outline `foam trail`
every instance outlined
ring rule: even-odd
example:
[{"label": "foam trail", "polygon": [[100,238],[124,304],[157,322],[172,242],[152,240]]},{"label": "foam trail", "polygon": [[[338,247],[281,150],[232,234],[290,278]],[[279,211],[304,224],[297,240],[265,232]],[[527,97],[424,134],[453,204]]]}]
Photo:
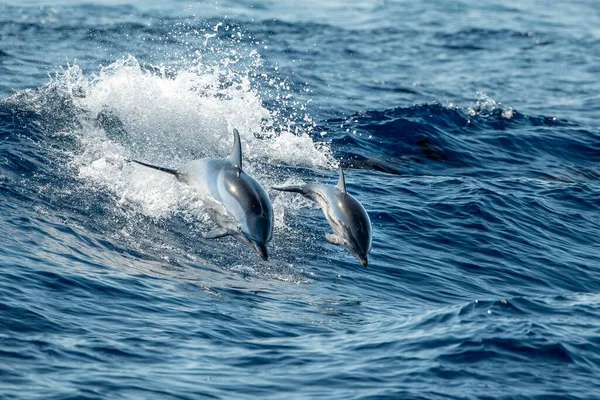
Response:
[{"label": "foam trail", "polygon": [[190,160],[205,157],[225,157],[231,149],[231,132],[234,127],[239,130],[243,148],[245,169],[266,186],[279,181],[262,167],[267,164],[299,166],[315,168],[331,168],[334,164],[330,150],[325,146],[316,146],[307,132],[296,128],[292,134],[286,127],[295,125],[293,119],[282,117],[277,110],[271,111],[264,106],[258,89],[253,88],[247,74],[209,70],[196,66],[181,70],[168,76],[142,68],[137,60],[130,56],[105,67],[96,75],[86,77],[76,65],[70,67],[53,82],[68,93],[80,113],[81,127],[74,133],[83,146],[83,151],[74,158],[73,165],[81,178],[108,188],[122,201],[138,205],[143,213],[155,217],[167,216],[179,208],[198,207],[189,190],[170,176],[127,164],[126,159],[132,158],[175,169]]}]

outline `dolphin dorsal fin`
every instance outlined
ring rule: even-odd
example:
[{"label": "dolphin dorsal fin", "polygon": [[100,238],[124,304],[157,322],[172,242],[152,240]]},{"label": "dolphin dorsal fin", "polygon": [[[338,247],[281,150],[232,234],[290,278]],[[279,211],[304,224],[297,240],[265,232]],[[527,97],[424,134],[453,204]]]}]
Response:
[{"label": "dolphin dorsal fin", "polygon": [[343,193],[346,194],[346,187],[344,175],[342,167],[340,165],[339,172],[339,179],[337,184],[337,188]]},{"label": "dolphin dorsal fin", "polygon": [[235,166],[241,170],[242,168],[242,154],[240,138],[238,130],[234,128],[233,131],[234,141],[232,151],[229,157],[229,161]]}]

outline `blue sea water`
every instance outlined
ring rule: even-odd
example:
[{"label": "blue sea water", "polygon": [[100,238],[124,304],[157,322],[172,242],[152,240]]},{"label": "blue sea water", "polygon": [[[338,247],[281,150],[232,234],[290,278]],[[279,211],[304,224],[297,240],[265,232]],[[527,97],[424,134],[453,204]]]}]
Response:
[{"label": "blue sea water", "polygon": [[[442,399],[600,398],[600,8],[595,0],[557,1],[311,1],[231,0],[203,2],[3,0],[0,8],[0,399],[397,398]],[[276,216],[268,264],[233,239],[203,240],[200,234],[214,227],[194,192],[171,177],[127,162],[130,157],[173,168],[195,158],[227,156],[233,127],[242,133],[245,169],[265,186],[315,181],[336,183],[338,164],[345,168],[348,189],[370,212],[374,235],[369,267],[364,269],[346,250],[328,244],[322,236],[330,229],[318,208],[302,198],[269,190]]]}]

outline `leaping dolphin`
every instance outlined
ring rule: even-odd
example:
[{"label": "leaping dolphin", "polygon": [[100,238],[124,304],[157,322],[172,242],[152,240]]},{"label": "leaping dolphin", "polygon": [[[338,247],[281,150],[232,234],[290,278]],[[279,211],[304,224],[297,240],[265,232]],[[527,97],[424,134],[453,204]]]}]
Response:
[{"label": "leaping dolphin", "polygon": [[209,240],[230,235],[252,248],[266,261],[268,257],[266,245],[271,239],[273,227],[273,212],[269,197],[263,187],[255,180],[242,170],[242,153],[239,132],[233,129],[234,141],[232,153],[227,159],[213,159],[205,158],[189,162],[177,170],[160,167],[134,160],[131,160],[138,164],[174,175],[177,179],[190,185],[197,191],[204,203],[208,206],[209,215],[220,228],[202,235]]},{"label": "leaping dolphin", "polygon": [[340,166],[337,186],[310,183],[302,186],[272,187],[276,190],[300,193],[305,197],[318,203],[331,227],[334,232],[325,234],[326,241],[335,245],[342,245],[366,268],[368,264],[367,256],[371,248],[372,242],[372,226],[369,216],[360,202],[347,192],[343,170]]}]

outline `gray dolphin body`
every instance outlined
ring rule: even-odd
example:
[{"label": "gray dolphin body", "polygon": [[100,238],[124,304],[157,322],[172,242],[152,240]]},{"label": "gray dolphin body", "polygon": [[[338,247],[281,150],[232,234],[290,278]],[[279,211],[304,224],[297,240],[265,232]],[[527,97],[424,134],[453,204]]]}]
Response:
[{"label": "gray dolphin body", "polygon": [[273,212],[269,197],[263,187],[255,180],[242,170],[242,156],[240,139],[238,131],[234,129],[234,143],[231,155],[226,159],[210,159],[206,158],[192,161],[176,170],[160,167],[133,160],[136,163],[174,175],[177,179],[186,183],[195,189],[208,207],[210,217],[220,228],[203,235],[204,238],[213,239],[230,235],[252,248],[260,255],[263,260],[268,260],[266,245],[271,239],[273,227]]},{"label": "gray dolphin body", "polygon": [[360,202],[347,192],[343,170],[340,166],[339,172],[340,174],[337,186],[310,183],[302,186],[272,187],[276,190],[300,193],[305,197],[318,203],[331,227],[334,232],[324,235],[327,241],[335,245],[343,245],[364,267],[368,265],[368,254],[371,249],[372,241],[372,225],[368,214]]}]

